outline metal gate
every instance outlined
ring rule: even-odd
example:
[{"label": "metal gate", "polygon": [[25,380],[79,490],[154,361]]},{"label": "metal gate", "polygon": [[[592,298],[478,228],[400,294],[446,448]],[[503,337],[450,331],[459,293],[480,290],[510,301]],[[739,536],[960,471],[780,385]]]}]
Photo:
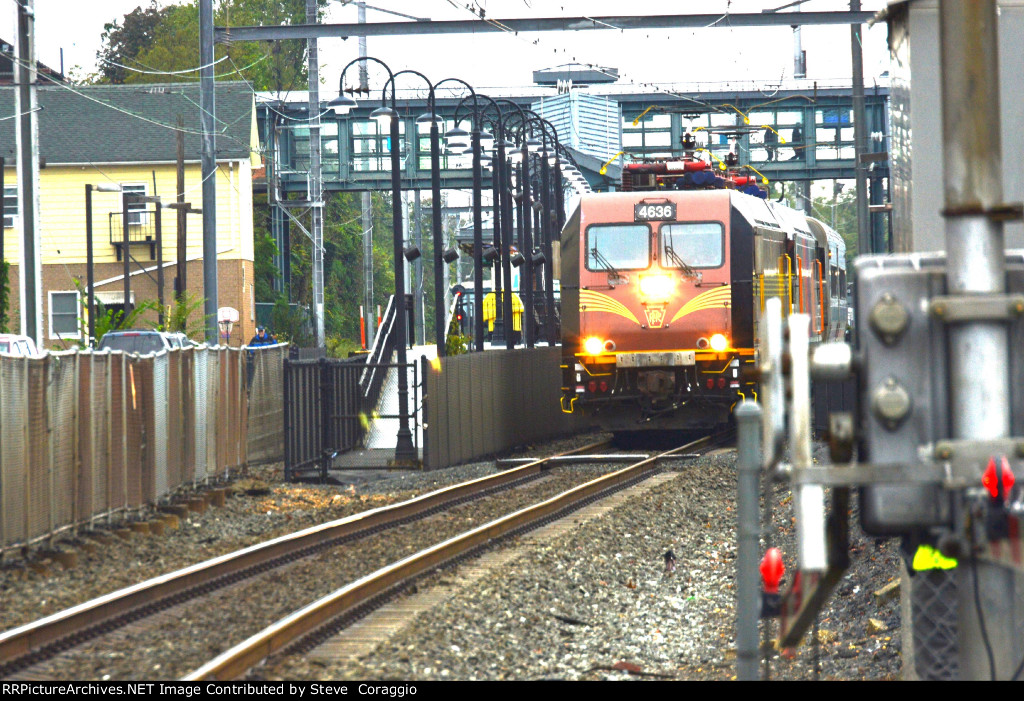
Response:
[{"label": "metal gate", "polygon": [[[348,359],[284,360],[284,387],[285,479],[290,480],[313,477],[325,480],[331,468],[370,468],[390,466],[394,460],[395,435],[388,436],[388,421],[399,420],[404,416],[412,431],[414,444],[418,451],[420,391],[419,374],[415,364],[367,363],[364,356]],[[386,409],[393,376],[404,370],[408,374],[411,369],[410,400],[405,411]]]}]

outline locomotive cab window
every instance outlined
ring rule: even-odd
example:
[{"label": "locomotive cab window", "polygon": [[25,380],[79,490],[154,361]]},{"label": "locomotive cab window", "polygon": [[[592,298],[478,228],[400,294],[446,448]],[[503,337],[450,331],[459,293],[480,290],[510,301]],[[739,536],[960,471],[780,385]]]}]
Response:
[{"label": "locomotive cab window", "polygon": [[589,226],[586,233],[586,269],[594,272],[646,269],[650,264],[650,247],[651,230],[646,224],[615,224]]},{"label": "locomotive cab window", "polygon": [[661,265],[665,268],[718,268],[724,263],[724,226],[718,222],[692,223],[663,224],[660,229],[661,249]]}]

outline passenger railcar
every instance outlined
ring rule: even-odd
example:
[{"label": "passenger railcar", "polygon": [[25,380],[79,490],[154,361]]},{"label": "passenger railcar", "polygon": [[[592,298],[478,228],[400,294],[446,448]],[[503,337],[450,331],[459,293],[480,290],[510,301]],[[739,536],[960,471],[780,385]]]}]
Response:
[{"label": "passenger railcar", "polygon": [[650,189],[584,195],[561,234],[562,410],[591,413],[603,427],[614,432],[711,428],[727,423],[735,403],[744,396],[753,398],[757,386],[744,378],[743,368],[754,363],[766,299],[780,297],[784,312],[809,314],[813,342],[843,339],[847,320],[845,246],[840,236],[823,223],[766,198],[747,176],[714,173],[699,159],[676,163],[641,164],[628,171],[623,186],[637,188],[646,181]]}]

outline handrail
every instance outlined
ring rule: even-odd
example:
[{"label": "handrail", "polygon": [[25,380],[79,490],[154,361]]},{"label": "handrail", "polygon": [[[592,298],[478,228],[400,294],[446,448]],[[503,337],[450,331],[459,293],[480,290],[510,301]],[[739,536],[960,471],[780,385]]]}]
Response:
[{"label": "handrail", "polygon": [[383,320],[376,336],[372,350],[367,359],[366,367],[359,381],[359,386],[365,408],[375,405],[384,382],[388,369],[381,366],[387,363],[395,349],[396,344],[395,321],[397,316],[396,303],[396,296],[392,295],[388,303]]},{"label": "handrail", "polygon": [[817,263],[819,279],[819,303],[820,315],[819,334],[825,334],[825,314],[824,295],[823,272],[822,262],[818,259]]},{"label": "handrail", "polygon": [[782,254],[780,261],[785,258],[786,263],[785,270],[785,274],[787,298],[787,302],[785,316],[792,314],[792,260],[788,254]]},{"label": "handrail", "polygon": [[797,265],[797,279],[798,283],[799,309],[799,313],[804,314],[804,308],[803,286],[802,263],[802,258],[798,256],[796,257]]}]

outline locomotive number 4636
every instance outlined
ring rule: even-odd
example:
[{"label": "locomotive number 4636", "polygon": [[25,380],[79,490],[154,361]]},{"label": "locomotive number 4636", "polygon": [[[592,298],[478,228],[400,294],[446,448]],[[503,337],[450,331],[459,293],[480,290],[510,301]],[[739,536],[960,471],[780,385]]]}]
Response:
[{"label": "locomotive number 4636", "polygon": [[634,209],[635,217],[635,221],[674,221],[676,218],[676,204],[669,202],[656,204],[643,203],[635,204]]}]

